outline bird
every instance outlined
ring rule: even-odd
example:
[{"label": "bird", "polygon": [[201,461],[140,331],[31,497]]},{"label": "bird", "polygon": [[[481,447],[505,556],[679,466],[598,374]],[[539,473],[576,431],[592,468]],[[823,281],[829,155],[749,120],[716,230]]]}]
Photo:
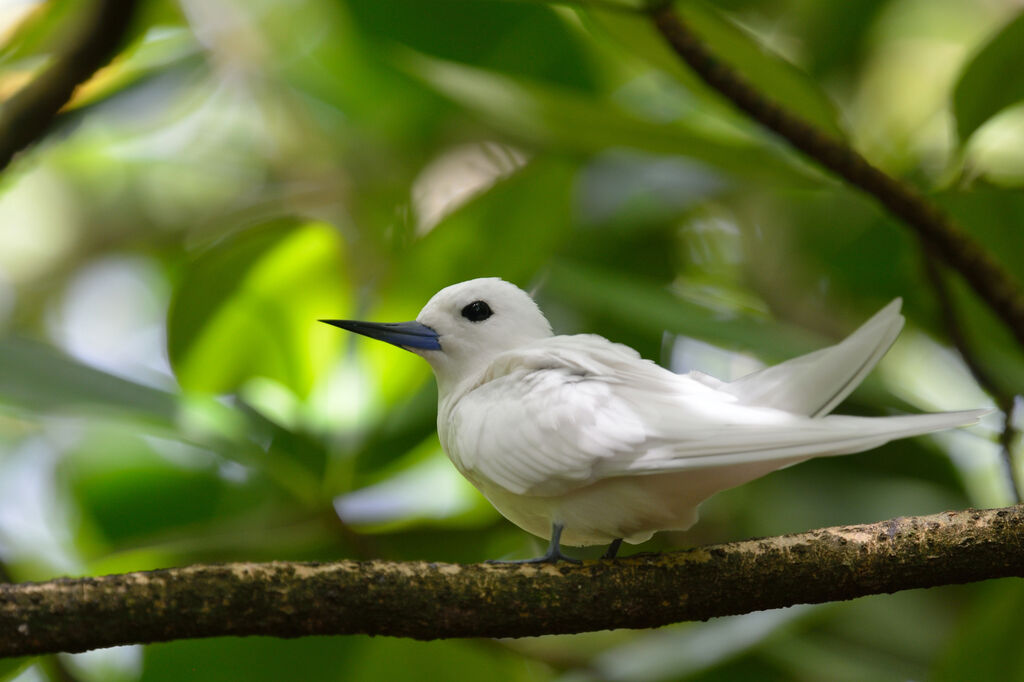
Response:
[{"label": "bird", "polygon": [[637,545],[662,530],[686,530],[698,521],[698,505],[712,495],[813,457],[844,455],[872,449],[891,440],[976,423],[989,409],[863,418],[828,414],[859,384],[892,345],[902,328],[901,299],[895,299],[839,343],[726,382],[696,370],[680,375],[641,357],[636,350],[594,334],[557,335],[531,296],[510,282],[489,276],[444,287],[429,300],[414,321],[394,323],[325,319],[321,322],[403,348],[424,358],[433,370],[438,386],[437,430],[442,447],[458,471],[475,486],[508,521],[550,543],[543,556],[508,563],[578,562],[562,552],[561,546],[609,545],[603,558],[614,559],[623,541]]}]

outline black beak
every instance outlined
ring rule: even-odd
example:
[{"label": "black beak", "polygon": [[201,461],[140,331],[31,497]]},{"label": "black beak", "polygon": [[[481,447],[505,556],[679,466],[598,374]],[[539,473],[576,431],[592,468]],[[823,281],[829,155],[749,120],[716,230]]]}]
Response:
[{"label": "black beak", "polygon": [[320,320],[320,321],[346,330],[408,349],[433,350],[442,350],[438,335],[434,330],[427,326],[415,321],[396,323],[381,323],[347,320]]}]

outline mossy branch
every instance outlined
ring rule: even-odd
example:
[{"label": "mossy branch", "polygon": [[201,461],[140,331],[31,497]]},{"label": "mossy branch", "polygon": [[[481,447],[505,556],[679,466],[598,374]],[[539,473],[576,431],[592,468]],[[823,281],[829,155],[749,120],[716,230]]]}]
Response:
[{"label": "mossy branch", "polygon": [[652,12],[652,19],[658,30],[678,56],[707,84],[760,124],[777,134],[809,158],[871,196],[916,233],[928,247],[964,278],[981,299],[1001,318],[1024,349],[1024,292],[1019,281],[947,214],[916,189],[875,167],[847,143],[832,137],[770,98],[717,57],[690,29],[671,5],[660,3]]},{"label": "mossy branch", "polygon": [[845,600],[867,595],[1012,576],[1024,577],[1024,506],[995,510],[953,512],[703,547],[686,551],[572,565],[462,565],[416,562],[254,563],[204,565],[100,577],[0,585],[0,656],[14,656],[201,637],[257,635],[288,637],[333,634],[376,634],[426,639],[460,637],[513,637],[619,628],[644,628],[798,604]]}]

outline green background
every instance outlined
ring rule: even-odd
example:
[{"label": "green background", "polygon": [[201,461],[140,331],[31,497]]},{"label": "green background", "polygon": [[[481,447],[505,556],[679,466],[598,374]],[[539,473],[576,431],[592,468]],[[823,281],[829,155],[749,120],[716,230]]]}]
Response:
[{"label": "green background", "polygon": [[[838,412],[869,415],[992,405],[950,346],[916,238],[870,200],[806,163],[695,80],[642,16],[612,8],[480,0],[145,0],[129,41],[60,116],[52,133],[0,175],[0,560],[10,579],[22,581],[237,560],[372,558],[466,562],[537,554],[541,544],[504,520],[450,467],[435,438],[434,380],[419,358],[318,323],[319,317],[406,321],[442,286],[477,276],[500,276],[533,291],[559,333],[603,333],[680,372],[697,368],[725,379],[836,341],[894,297],[903,296],[908,325],[896,347]],[[152,680],[404,679],[443,680],[785,680],[1024,679],[1021,583],[992,581],[668,627],[507,641],[418,642],[368,637],[186,641],[0,664],[7,679]],[[1024,274],[1024,37],[1015,2],[960,0],[732,0],[679,5],[684,17],[720,56],[781,104],[847,142],[891,174],[911,182],[951,213],[1013,273]],[[996,412],[972,429],[894,443],[869,453],[801,464],[711,499],[691,532],[660,534],[638,550],[653,551],[1013,501],[996,443],[1003,416]],[[0,92],[6,97],[41,70],[80,16],[82,2],[55,0],[1,7]],[[1024,387],[1024,356],[1007,331],[956,277],[949,278],[952,298],[973,354],[1005,394]]]}]

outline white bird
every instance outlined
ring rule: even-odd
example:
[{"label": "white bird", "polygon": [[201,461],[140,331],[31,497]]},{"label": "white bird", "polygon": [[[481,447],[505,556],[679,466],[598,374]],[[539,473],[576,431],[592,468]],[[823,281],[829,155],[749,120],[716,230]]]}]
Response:
[{"label": "white bird", "polygon": [[686,530],[696,522],[698,505],[711,495],[812,457],[849,454],[877,447],[891,440],[975,423],[988,409],[874,418],[826,415],[854,389],[891,346],[904,324],[897,298],[842,342],[727,383],[696,371],[681,376],[640,357],[635,350],[596,335],[553,336],[551,326],[528,293],[498,278],[481,278],[449,286],[432,297],[414,322],[392,323],[328,320],[324,322],[405,348],[425,358],[438,380],[438,432],[441,444],[458,470],[508,519],[527,532],[551,541],[546,554],[528,562],[566,561],[559,544],[578,546],[611,543],[605,557],[614,557],[622,541],[639,544],[660,530]]}]

